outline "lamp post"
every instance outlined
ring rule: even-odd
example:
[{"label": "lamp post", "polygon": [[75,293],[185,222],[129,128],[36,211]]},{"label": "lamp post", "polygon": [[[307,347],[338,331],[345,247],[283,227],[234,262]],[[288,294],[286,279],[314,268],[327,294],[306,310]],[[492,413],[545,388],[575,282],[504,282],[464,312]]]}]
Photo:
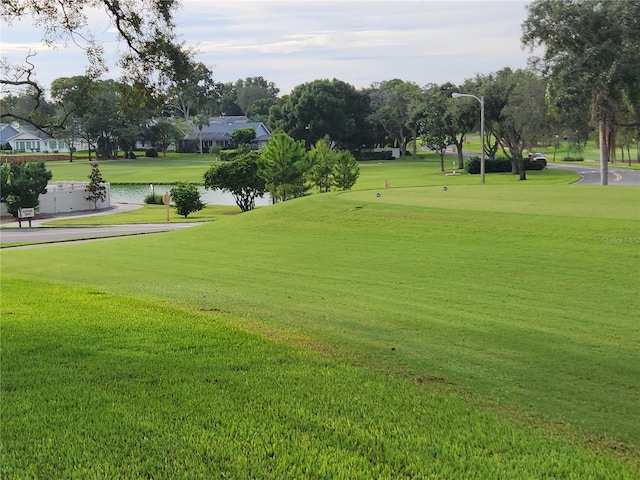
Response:
[{"label": "lamp post", "polygon": [[468,97],[473,98],[479,102],[481,107],[481,132],[480,130],[481,138],[481,162],[480,166],[481,178],[481,183],[485,185],[485,162],[484,139],[484,100],[484,96],[478,97],[471,94],[464,94],[455,92],[451,94],[453,98]]}]

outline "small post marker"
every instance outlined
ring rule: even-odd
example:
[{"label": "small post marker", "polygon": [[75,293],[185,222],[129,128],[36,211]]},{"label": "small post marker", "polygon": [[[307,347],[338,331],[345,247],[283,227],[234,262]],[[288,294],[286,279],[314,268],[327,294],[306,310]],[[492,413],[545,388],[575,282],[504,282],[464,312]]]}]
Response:
[{"label": "small post marker", "polygon": [[163,202],[166,207],[166,221],[169,222],[170,208],[170,197],[169,192],[165,192],[165,194],[163,196]]}]

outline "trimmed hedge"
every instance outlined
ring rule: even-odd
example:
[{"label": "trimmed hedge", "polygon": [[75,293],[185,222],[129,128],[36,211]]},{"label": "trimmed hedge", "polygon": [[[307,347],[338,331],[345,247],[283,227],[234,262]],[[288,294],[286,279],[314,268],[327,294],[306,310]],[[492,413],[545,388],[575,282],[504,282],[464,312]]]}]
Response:
[{"label": "trimmed hedge", "polygon": [[145,151],[145,156],[148,157],[158,157],[158,153],[156,149],[154,148],[150,148]]},{"label": "trimmed hedge", "polygon": [[366,151],[354,152],[353,154],[355,158],[359,161],[385,160],[393,160],[393,154],[391,150],[387,151],[379,151],[381,152]]},{"label": "trimmed hedge", "polygon": [[[504,172],[508,173],[512,171],[511,161],[509,159],[502,157],[497,157],[499,158],[485,160],[485,173],[495,173]],[[469,157],[465,163],[465,171],[470,174],[480,174],[480,165],[481,159],[478,157]],[[536,170],[543,170],[547,164],[546,160],[542,159],[532,160],[526,157],[525,162],[525,170],[529,171]]]}]

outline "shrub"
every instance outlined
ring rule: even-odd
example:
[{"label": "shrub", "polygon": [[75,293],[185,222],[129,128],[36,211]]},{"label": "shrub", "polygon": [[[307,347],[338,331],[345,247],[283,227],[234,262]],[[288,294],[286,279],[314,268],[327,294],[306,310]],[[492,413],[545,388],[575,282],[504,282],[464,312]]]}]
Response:
[{"label": "shrub", "polygon": [[185,182],[181,182],[171,188],[170,193],[176,208],[177,213],[185,218],[191,213],[199,211],[204,208],[205,204],[201,201],[200,194],[196,186]]},{"label": "shrub", "polygon": [[6,152],[11,152],[13,149],[10,143],[8,142],[3,146],[3,150]]},{"label": "shrub", "polygon": [[382,151],[378,152],[370,151],[362,151],[354,153],[355,158],[360,161],[385,160],[393,160],[393,154],[391,150],[386,151]]},{"label": "shrub", "polygon": [[[509,159],[502,157],[497,157],[499,158],[485,160],[485,172],[488,173],[499,173],[497,172],[507,173],[512,171],[512,165]],[[478,157],[469,157],[465,163],[465,171],[470,174],[480,174],[480,165],[481,159]],[[532,160],[526,157],[525,162],[525,170],[541,170],[545,168],[547,163],[546,160],[542,159]]]},{"label": "shrub", "polygon": [[209,147],[209,153],[212,154],[217,157],[219,156],[222,150],[222,148],[221,146],[216,144]]},{"label": "shrub", "polygon": [[226,150],[220,151],[219,158],[222,161],[231,161],[235,159],[239,154],[240,153],[238,150],[234,149],[230,149]]},{"label": "shrub", "polygon": [[563,160],[567,162],[582,161],[584,161],[584,158],[582,157],[565,157]]},{"label": "shrub", "polygon": [[162,199],[162,195],[158,194],[154,194],[148,193],[144,198],[143,202],[146,204],[158,205],[162,205],[163,203]]},{"label": "shrub", "polygon": [[154,148],[150,148],[145,151],[145,156],[148,157],[158,157],[158,153],[156,149]]}]

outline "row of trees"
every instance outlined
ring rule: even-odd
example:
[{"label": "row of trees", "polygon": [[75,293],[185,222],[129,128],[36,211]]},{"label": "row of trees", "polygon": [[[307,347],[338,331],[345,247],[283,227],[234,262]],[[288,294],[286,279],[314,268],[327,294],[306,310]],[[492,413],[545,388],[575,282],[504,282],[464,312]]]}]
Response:
[{"label": "row of trees", "polygon": [[232,194],[239,208],[244,212],[255,208],[255,199],[268,192],[274,204],[305,195],[314,185],[320,193],[331,191],[334,187],[340,190],[348,190],[354,185],[359,175],[359,166],[353,155],[347,150],[333,149],[329,138],[325,137],[321,139],[307,151],[303,141],[297,140],[282,131],[278,131],[269,141],[266,147],[259,152],[248,152],[240,155],[232,161],[212,166],[204,175],[204,184],[206,188],[225,190]]},{"label": "row of trees", "polygon": [[[2,87],[23,88],[3,97],[2,119],[22,118],[49,129],[80,129],[104,156],[116,147],[128,151],[136,130],[147,125],[144,135],[153,136],[160,145],[179,133],[170,130],[186,120],[201,124],[210,116],[244,114],[305,143],[307,148],[327,135],[332,146],[355,152],[364,146],[397,146],[403,154],[420,138],[435,151],[442,152],[449,145],[457,147],[460,163],[467,134],[479,130],[479,105],[470,99],[454,100],[450,94],[457,91],[485,98],[487,130],[482,142],[488,157],[501,153],[512,161],[513,171],[522,173],[523,151],[541,143],[551,145],[556,137],[585,138],[597,129],[604,163],[615,158],[615,149],[640,138],[640,25],[640,3],[602,0],[537,0],[529,4],[522,37],[524,46],[543,47],[543,56],[532,59],[531,70],[504,70],[467,79],[462,84],[420,85],[398,79],[380,82],[360,90],[340,80],[316,80],[296,87],[289,95],[279,97],[276,85],[259,76],[225,84],[214,81],[210,68],[193,60],[193,52],[174,42],[171,19],[175,2],[150,2],[143,14],[132,14],[136,1],[122,0],[116,4],[104,2],[128,47],[122,61],[132,69],[121,82],[97,81],[93,75],[56,80],[51,88],[51,105],[47,106],[42,88],[30,78],[34,67],[29,63],[11,77],[5,75],[0,81]],[[8,0],[3,3],[3,18],[18,18],[23,15],[46,16],[47,31],[74,35],[77,25],[82,25],[82,5],[70,0],[61,0],[59,8],[44,11],[37,0]],[[143,29],[155,14],[161,20],[157,29]],[[99,69],[99,63],[90,55],[90,64]]]}]

